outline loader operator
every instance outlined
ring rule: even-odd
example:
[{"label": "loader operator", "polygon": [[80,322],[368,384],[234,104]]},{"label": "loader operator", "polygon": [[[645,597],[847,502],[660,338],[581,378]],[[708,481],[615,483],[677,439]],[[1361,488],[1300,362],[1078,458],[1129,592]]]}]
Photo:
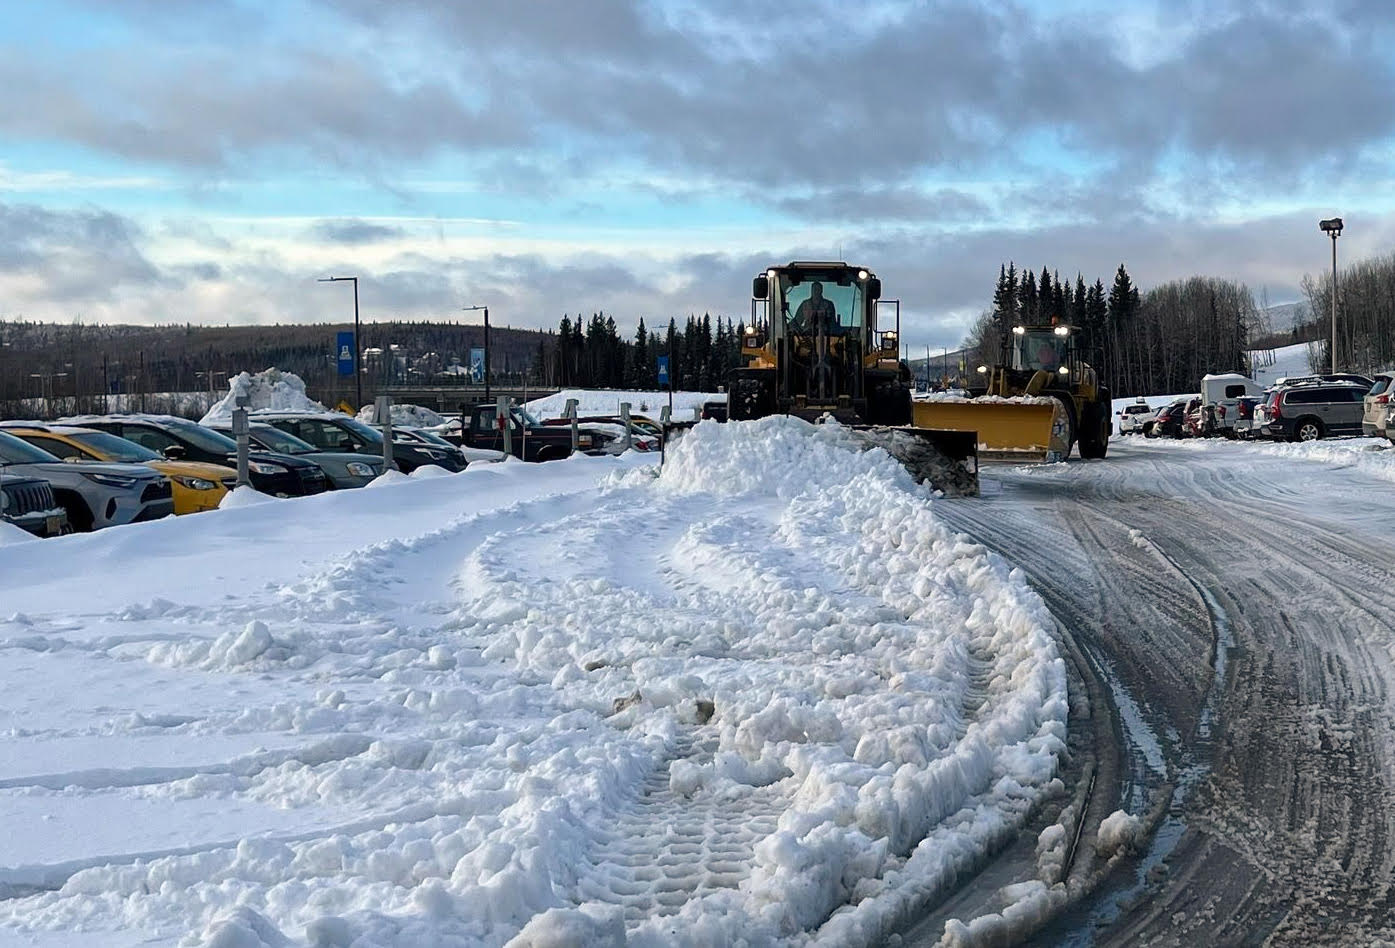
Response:
[{"label": "loader operator", "polygon": [[821,329],[828,334],[837,334],[840,330],[837,313],[832,300],[823,297],[823,284],[816,281],[811,285],[809,298],[800,303],[793,320],[796,332],[813,335],[818,333]]},{"label": "loader operator", "polygon": [[1037,355],[1038,368],[1048,371],[1055,371],[1058,365],[1059,359],[1058,353],[1050,341],[1044,340],[1039,347]]}]

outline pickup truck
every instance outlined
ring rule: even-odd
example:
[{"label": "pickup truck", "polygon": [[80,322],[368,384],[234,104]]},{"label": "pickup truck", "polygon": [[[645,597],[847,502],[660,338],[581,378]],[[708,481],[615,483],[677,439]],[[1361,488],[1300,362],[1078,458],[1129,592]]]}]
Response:
[{"label": "pickup truck", "polygon": [[[518,406],[513,406],[509,415],[509,449],[514,456],[526,461],[546,461],[564,458],[572,453],[570,426],[546,426]],[[466,406],[462,411],[460,441],[461,447],[501,451],[505,448],[504,432],[500,424],[497,405],[489,403]],[[597,453],[598,446],[593,435],[583,431],[578,436],[578,450],[588,454]],[[448,440],[456,440],[449,433]]]},{"label": "pickup truck", "polygon": [[0,469],[0,521],[12,524],[40,537],[53,536],[71,532],[66,511],[55,499],[50,486],[46,480],[33,477],[8,474]]}]

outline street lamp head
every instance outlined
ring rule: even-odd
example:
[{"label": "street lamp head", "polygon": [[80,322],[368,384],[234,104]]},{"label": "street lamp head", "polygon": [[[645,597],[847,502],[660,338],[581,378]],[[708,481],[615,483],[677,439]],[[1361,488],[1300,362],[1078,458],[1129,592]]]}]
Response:
[{"label": "street lamp head", "polygon": [[1343,227],[1343,220],[1339,217],[1323,220],[1319,222],[1319,228],[1334,238],[1341,234]]}]

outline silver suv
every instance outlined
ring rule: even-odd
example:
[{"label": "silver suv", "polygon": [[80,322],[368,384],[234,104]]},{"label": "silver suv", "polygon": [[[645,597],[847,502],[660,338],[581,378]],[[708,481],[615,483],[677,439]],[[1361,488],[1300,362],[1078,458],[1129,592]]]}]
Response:
[{"label": "silver suv", "polygon": [[82,531],[161,518],[173,514],[172,488],[168,480],[158,472],[142,464],[83,462],[67,462],[8,433],[0,431],[0,462],[8,473],[37,477],[49,481],[56,502],[66,511],[71,528]]},{"label": "silver suv", "polygon": [[1264,403],[1255,409],[1254,432],[1258,437],[1294,441],[1309,441],[1335,435],[1358,435],[1362,433],[1365,395],[1370,386],[1355,382],[1341,381],[1307,380],[1272,388]]}]

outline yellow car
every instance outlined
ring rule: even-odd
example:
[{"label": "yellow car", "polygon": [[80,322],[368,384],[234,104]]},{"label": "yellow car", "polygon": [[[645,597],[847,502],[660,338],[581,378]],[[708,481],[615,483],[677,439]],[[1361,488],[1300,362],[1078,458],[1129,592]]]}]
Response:
[{"label": "yellow car", "polygon": [[87,428],[26,423],[22,425],[6,423],[3,430],[64,460],[143,463],[165,475],[171,481],[174,509],[177,516],[216,508],[227,492],[235,485],[236,471],[230,467],[202,462],[166,459],[141,445],[105,432]]}]

